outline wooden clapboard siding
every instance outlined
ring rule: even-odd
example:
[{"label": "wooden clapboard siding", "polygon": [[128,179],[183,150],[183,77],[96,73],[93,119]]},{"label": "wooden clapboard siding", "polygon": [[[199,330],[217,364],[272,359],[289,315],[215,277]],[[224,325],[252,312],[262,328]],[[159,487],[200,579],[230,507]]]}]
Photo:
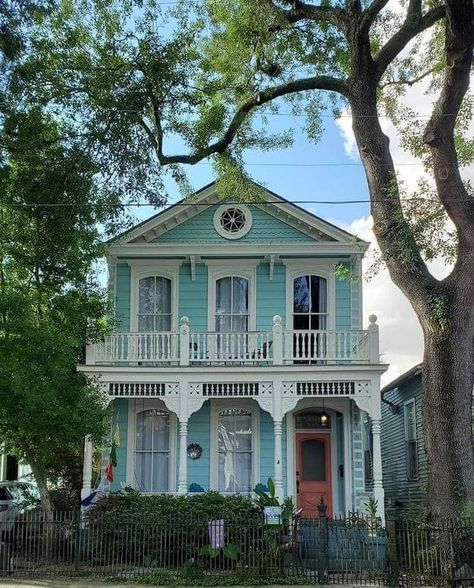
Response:
[{"label": "wooden clapboard siding", "polygon": [[[387,505],[397,508],[403,508],[422,503],[425,498],[425,488],[427,477],[427,465],[423,442],[421,384],[421,373],[418,374],[401,383],[396,387],[386,390],[384,394],[385,399],[399,406],[398,412],[394,414],[386,403],[382,403],[382,452],[383,480]],[[404,418],[404,403],[413,398],[415,399],[418,466],[418,480],[407,480],[407,469]]]},{"label": "wooden clapboard siding", "polygon": [[[305,242],[314,242],[313,238],[254,206],[250,206],[253,222],[252,227],[248,233],[237,241],[240,243]],[[182,244],[189,243],[228,243],[228,240],[218,234],[214,228],[213,217],[218,205],[210,207],[183,223],[169,230],[152,242],[163,243],[178,243]]]}]

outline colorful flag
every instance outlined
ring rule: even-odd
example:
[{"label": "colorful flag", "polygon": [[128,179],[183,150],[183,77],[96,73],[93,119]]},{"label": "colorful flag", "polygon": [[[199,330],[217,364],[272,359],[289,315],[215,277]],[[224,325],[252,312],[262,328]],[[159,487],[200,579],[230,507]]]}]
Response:
[{"label": "colorful flag", "polygon": [[119,424],[117,423],[115,427],[114,432],[113,440],[116,448],[120,447],[120,433]]},{"label": "colorful flag", "polygon": [[109,461],[105,469],[105,476],[107,480],[109,483],[113,483],[114,479],[113,466],[111,461]]},{"label": "colorful flag", "polygon": [[112,444],[112,445],[109,457],[109,461],[112,463],[113,467],[117,467],[117,463],[116,446],[114,441]]}]

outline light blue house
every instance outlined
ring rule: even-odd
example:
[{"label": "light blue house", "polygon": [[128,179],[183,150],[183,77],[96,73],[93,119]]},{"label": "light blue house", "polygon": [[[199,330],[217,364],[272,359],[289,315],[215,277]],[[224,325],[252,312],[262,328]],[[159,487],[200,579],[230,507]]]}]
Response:
[{"label": "light blue house", "polygon": [[[115,304],[117,330],[102,342],[89,346],[83,371],[100,379],[113,408],[121,436],[112,489],[129,486],[146,493],[190,493],[212,489],[227,493],[249,493],[272,476],[279,496],[292,496],[307,515],[314,514],[322,497],[331,515],[361,508],[370,495],[376,496],[383,517],[382,466],[380,452],[380,376],[387,367],[379,362],[377,317],[370,316],[368,329],[363,331],[361,259],[368,244],[266,190],[265,202],[246,204],[220,200],[213,183],[197,192],[193,198],[174,205],[108,243],[109,289]],[[372,421],[373,445],[370,490],[365,491],[363,425],[367,413]],[[92,446],[86,441],[83,497],[91,492]],[[349,270],[344,280],[338,268]]]}]

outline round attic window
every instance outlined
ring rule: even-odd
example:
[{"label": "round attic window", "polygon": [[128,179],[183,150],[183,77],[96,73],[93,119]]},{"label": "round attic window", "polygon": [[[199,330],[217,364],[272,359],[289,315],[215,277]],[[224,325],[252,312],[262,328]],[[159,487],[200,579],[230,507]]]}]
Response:
[{"label": "round attic window", "polygon": [[248,233],[252,225],[252,216],[248,207],[244,205],[239,204],[237,205],[224,205],[219,207],[214,214],[214,226],[219,235],[227,239],[239,239]]}]

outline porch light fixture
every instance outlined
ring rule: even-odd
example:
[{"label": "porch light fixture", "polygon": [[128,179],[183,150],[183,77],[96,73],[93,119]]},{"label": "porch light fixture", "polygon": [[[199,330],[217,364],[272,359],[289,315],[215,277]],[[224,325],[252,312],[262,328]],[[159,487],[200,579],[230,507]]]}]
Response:
[{"label": "porch light fixture", "polygon": [[325,412],[324,407],[324,398],[323,400],[323,409],[320,415],[320,421],[321,427],[325,428],[328,427],[329,421],[329,415]]}]

